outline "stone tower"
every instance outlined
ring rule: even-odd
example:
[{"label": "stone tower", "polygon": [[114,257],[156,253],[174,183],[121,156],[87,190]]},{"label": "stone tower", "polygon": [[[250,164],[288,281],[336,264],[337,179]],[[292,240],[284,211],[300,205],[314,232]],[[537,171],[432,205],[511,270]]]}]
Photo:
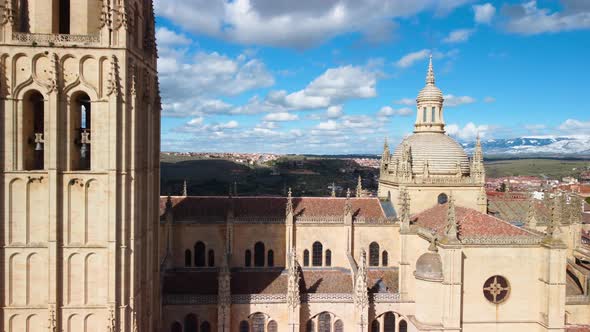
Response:
[{"label": "stone tower", "polygon": [[1,296],[0,317],[3,332],[63,331],[68,332],[113,331],[158,331],[159,309],[158,221],[160,104],[157,78],[154,15],[151,0],[0,0],[0,249],[0,259],[4,272],[0,277]]}]

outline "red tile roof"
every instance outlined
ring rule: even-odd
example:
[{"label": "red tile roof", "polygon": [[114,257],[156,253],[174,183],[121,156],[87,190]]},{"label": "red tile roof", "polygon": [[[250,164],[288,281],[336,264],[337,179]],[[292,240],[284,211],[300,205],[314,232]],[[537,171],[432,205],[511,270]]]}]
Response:
[{"label": "red tile roof", "polygon": [[281,271],[256,271],[251,271],[233,272],[231,278],[231,290],[232,294],[284,294],[287,292],[288,278],[287,274],[282,274]]},{"label": "red tile roof", "polygon": [[399,271],[396,269],[369,269],[367,275],[367,282],[369,289],[369,293],[376,293],[380,291],[378,282],[381,280],[386,289],[388,293],[398,293],[398,285]]},{"label": "red tile roof", "polygon": [[[270,218],[284,218],[286,209],[287,197],[218,197],[208,196],[196,197],[192,196],[186,197],[171,197],[174,219],[179,221],[194,220],[201,218],[216,218],[224,221],[229,210],[233,205],[234,217],[239,218],[253,218],[257,217]],[[343,216],[346,198],[338,198],[328,197],[324,198],[306,197],[298,197],[292,199],[295,218],[336,217]],[[386,219],[385,213],[382,208],[380,202],[377,198],[351,198],[352,209],[354,218],[377,219]],[[161,218],[165,218],[165,210],[167,197],[160,197],[160,212]]]},{"label": "red tile roof", "polygon": [[566,325],[566,332],[590,332],[590,325],[586,325],[582,326],[583,325],[576,325],[574,326],[570,325]]},{"label": "red tile roof", "polygon": [[[500,219],[477,211],[472,209],[456,206],[455,209],[456,219],[458,223],[459,238],[482,237],[508,237],[535,236],[535,234],[526,230],[520,228]],[[435,231],[441,237],[443,237],[447,223],[447,218],[448,204],[443,204],[424,211],[413,216],[412,220],[415,225]]]},{"label": "red tile roof", "polygon": [[352,273],[339,270],[303,270],[300,286],[300,293],[352,293]]}]

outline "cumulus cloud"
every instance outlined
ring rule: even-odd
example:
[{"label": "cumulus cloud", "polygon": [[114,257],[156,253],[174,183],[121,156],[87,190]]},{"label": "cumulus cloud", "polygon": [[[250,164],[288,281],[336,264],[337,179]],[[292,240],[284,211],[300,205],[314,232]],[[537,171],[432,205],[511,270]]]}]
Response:
[{"label": "cumulus cloud", "polygon": [[298,115],[289,113],[287,112],[281,112],[277,113],[271,113],[266,115],[263,119],[263,120],[268,121],[276,121],[280,122],[289,121],[294,121],[299,119]]},{"label": "cumulus cloud", "polygon": [[343,107],[340,105],[336,105],[334,106],[330,106],[326,111],[326,116],[329,118],[340,118],[343,114]]},{"label": "cumulus cloud", "polygon": [[454,107],[468,104],[475,103],[476,99],[472,97],[468,96],[457,96],[450,94],[446,94],[448,95],[444,95],[444,106],[449,107]]},{"label": "cumulus cloud", "polygon": [[395,104],[397,104],[409,106],[414,106],[416,105],[416,101],[415,99],[407,98],[404,98],[394,101]]},{"label": "cumulus cloud", "polygon": [[474,29],[459,29],[453,31],[446,37],[443,40],[444,43],[457,43],[466,42],[471,36],[475,31]]},{"label": "cumulus cloud", "polygon": [[184,35],[179,34],[164,27],[161,27],[156,30],[156,39],[159,46],[168,46],[173,45],[180,46],[178,45],[184,46],[189,45],[193,42],[189,38]]},{"label": "cumulus cloud", "polygon": [[394,116],[409,116],[413,114],[413,109],[407,107],[403,108],[395,109],[389,106],[383,106],[377,113],[377,117],[380,118],[388,118]]},{"label": "cumulus cloud", "polygon": [[170,19],[189,31],[244,44],[280,46],[302,48],[316,45],[328,39],[345,33],[358,32],[366,36],[368,40],[377,41],[387,40],[396,26],[395,19],[414,15],[427,10],[432,10],[441,15],[447,14],[457,7],[469,2],[470,0],[435,1],[431,0],[383,0],[379,1],[369,0],[328,0],[322,1],[258,0],[213,1],[209,0],[155,0],[155,8],[157,15]]},{"label": "cumulus cloud", "polygon": [[583,130],[587,131],[590,130],[590,121],[582,121],[575,119],[568,119],[561,124],[560,123],[559,129],[563,131],[570,132],[574,133],[575,132],[579,133],[579,131]]},{"label": "cumulus cloud", "polygon": [[471,141],[476,139],[477,135],[484,137],[489,129],[490,127],[487,125],[477,125],[472,122],[468,122],[463,128],[456,124],[450,124],[446,126],[446,131],[448,135],[455,137],[463,141]]},{"label": "cumulus cloud", "polygon": [[412,66],[415,62],[426,59],[430,54],[430,50],[426,49],[422,49],[422,50],[406,54],[396,62],[396,66],[403,68],[406,68]]},{"label": "cumulus cloud", "polygon": [[496,9],[492,4],[488,3],[484,3],[486,4],[478,5],[474,5],[473,8],[475,14],[474,17],[475,22],[481,24],[490,24],[496,12]]},{"label": "cumulus cloud", "polygon": [[525,3],[514,5],[506,5],[502,8],[502,12],[507,18],[506,29],[511,32],[524,35],[532,35],[544,33],[555,33],[563,31],[590,29],[590,5],[587,1],[571,0],[563,0],[565,9],[561,11],[552,11],[549,9],[538,7],[537,1],[533,0]]}]

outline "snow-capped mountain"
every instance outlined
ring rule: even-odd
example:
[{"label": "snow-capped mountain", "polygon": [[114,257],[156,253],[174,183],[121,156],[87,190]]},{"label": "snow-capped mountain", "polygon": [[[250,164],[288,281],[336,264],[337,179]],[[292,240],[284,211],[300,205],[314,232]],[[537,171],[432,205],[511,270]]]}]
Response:
[{"label": "snow-capped mountain", "polygon": [[[590,156],[590,135],[576,135],[574,136],[529,136],[507,139],[482,139],[481,141],[484,154],[489,155],[500,155],[507,154],[516,156],[523,155],[556,156],[585,157]],[[467,152],[472,152],[475,144],[474,142],[462,143]]]}]

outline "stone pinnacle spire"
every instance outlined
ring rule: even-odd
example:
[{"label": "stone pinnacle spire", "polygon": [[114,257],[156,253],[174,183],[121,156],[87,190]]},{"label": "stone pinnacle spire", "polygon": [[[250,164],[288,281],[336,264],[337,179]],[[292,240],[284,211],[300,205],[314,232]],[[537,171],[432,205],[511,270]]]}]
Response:
[{"label": "stone pinnacle spire", "polygon": [[184,196],[184,197],[188,196],[187,182],[188,181],[184,180],[183,185],[182,196]]},{"label": "stone pinnacle spire", "polygon": [[426,84],[429,85],[434,85],[435,83],[435,77],[433,68],[432,57],[432,53],[429,58],[429,64],[426,79]]},{"label": "stone pinnacle spire", "polygon": [[362,196],[362,180],[360,174],[358,177],[356,192],[356,197],[358,198]]}]

